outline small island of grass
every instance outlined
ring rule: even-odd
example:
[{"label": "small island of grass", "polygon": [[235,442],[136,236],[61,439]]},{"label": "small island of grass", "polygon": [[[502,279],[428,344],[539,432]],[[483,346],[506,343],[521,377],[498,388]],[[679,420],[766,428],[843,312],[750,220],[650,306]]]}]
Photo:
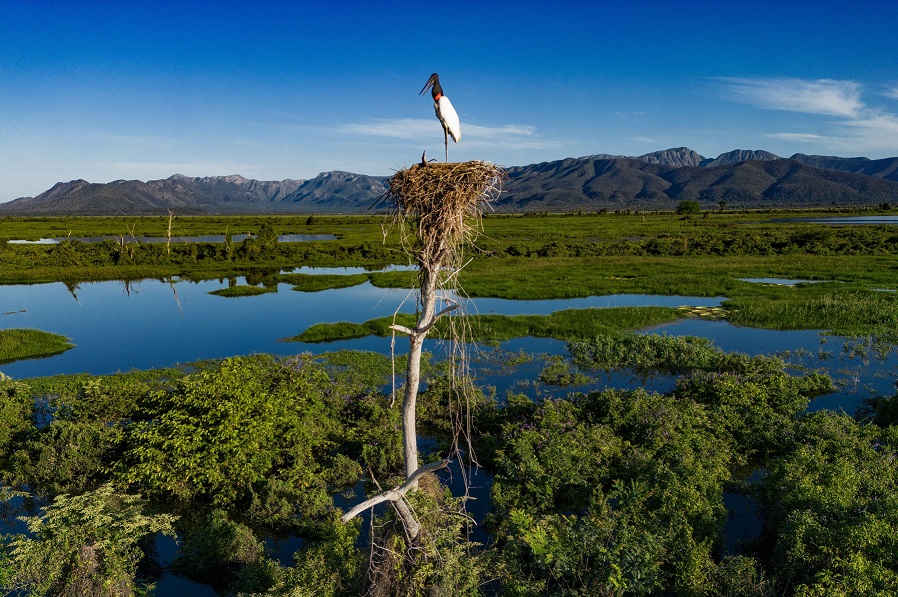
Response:
[{"label": "small island of grass", "polygon": [[369,274],[352,274],[348,275],[334,274],[320,274],[312,275],[295,273],[297,274],[287,274],[280,276],[279,280],[289,283],[293,283],[293,291],[310,292],[317,292],[332,289],[344,288],[358,285],[369,281]]},{"label": "small island of grass", "polygon": [[231,298],[236,297],[254,296],[269,293],[277,293],[277,286],[261,286],[239,285],[224,288],[210,292],[209,294]]},{"label": "small island of grass", "polygon": [[[494,314],[469,316],[466,327],[471,335],[470,340],[486,342],[499,342],[518,337],[549,337],[561,340],[586,338],[623,331],[631,331],[673,321],[684,316],[679,310],[665,307],[618,307],[605,309],[570,309],[558,311],[548,315],[525,315],[507,316]],[[329,342],[359,338],[371,335],[386,336],[391,333],[390,324],[394,323],[394,317],[383,317],[360,323],[340,322],[315,324],[296,336],[288,337],[284,341],[315,343]],[[396,317],[395,323],[408,327],[415,325],[413,315],[403,313]],[[435,337],[445,337],[445,325],[438,324],[433,332]]]},{"label": "small island of grass", "polygon": [[24,359],[49,357],[66,351],[74,346],[67,337],[35,329],[9,329],[0,331],[0,363],[8,363]]}]

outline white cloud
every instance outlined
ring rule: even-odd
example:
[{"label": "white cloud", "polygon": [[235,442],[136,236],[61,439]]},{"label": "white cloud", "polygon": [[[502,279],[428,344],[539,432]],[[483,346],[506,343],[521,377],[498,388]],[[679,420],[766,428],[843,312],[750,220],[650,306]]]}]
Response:
[{"label": "white cloud", "polygon": [[[536,132],[535,128],[529,125],[513,124],[490,126],[461,123],[462,141],[466,147],[473,148],[540,149],[559,147],[559,141],[542,139]],[[427,139],[440,134],[440,125],[436,119],[407,119],[374,119],[361,123],[349,123],[341,125],[338,130],[346,134],[410,140]]]},{"label": "white cloud", "polygon": [[757,79],[737,78],[718,78],[726,87],[729,95],[733,100],[763,108],[833,116],[856,117],[865,106],[860,98],[861,84],[851,81],[842,81],[826,79],[806,80],[791,78],[761,78]]},{"label": "white cloud", "polygon": [[883,93],[887,97],[898,100],[898,87],[894,87],[894,88],[888,90]]},{"label": "white cloud", "polygon": [[826,135],[807,133],[795,133],[783,132],[766,135],[769,137],[794,142],[814,144],[834,150],[853,152],[881,152],[893,154],[898,152],[898,116],[890,114],[872,113],[860,118],[852,119],[837,122],[830,126],[831,134]]},{"label": "white cloud", "polygon": [[784,132],[782,133],[778,133],[768,134],[767,136],[771,138],[801,142],[809,142],[818,143],[832,140],[832,138],[821,135],[808,133],[788,133]]},{"label": "white cloud", "polygon": [[339,127],[340,132],[356,135],[374,136],[407,139],[417,139],[433,130],[434,122],[430,120],[405,118],[407,119],[375,119],[362,123],[356,123],[344,124]]},{"label": "white cloud", "polygon": [[883,113],[869,114],[862,118],[854,119],[843,123],[850,131],[849,138],[854,140],[859,146],[871,149],[877,149],[889,151],[898,151],[898,115]]},{"label": "white cloud", "polygon": [[[768,134],[770,138],[814,145],[832,150],[855,152],[875,152],[898,153],[898,115],[869,106],[861,99],[862,86],[857,82],[825,79],[813,80],[774,78],[749,79],[737,78],[721,78],[730,99],[766,109],[791,111],[830,117],[820,121],[814,127],[815,131],[790,132],[786,131]],[[898,99],[898,88],[893,88],[883,94]]]}]

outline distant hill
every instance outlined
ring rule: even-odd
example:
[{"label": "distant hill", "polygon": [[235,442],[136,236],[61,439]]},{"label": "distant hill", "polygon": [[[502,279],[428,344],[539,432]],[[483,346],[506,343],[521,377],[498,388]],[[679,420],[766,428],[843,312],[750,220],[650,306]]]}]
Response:
[{"label": "distant hill", "polygon": [[193,178],[177,174],[166,179],[144,182],[122,180],[101,184],[79,180],[58,184],[34,198],[22,198],[0,205],[0,213],[23,215],[148,215],[163,214],[170,210],[180,214],[220,213],[224,214],[340,211],[356,211],[361,204],[369,205],[372,197],[380,196],[385,190],[386,177],[372,177],[341,172],[327,172],[309,180],[259,181],[245,178],[239,175]]},{"label": "distant hill", "polygon": [[293,212],[347,212],[364,211],[386,191],[388,177],[375,177],[339,171],[320,173],[316,178],[305,181],[299,187],[280,202],[279,208]]},{"label": "distant hill", "polygon": [[[722,201],[729,208],[867,206],[882,203],[898,204],[898,158],[875,159],[796,155],[788,159],[759,150],[734,150],[710,160],[688,148],[680,147],[634,157],[609,156],[604,154],[508,168],[503,193],[494,206],[497,212],[632,210],[672,210],[681,200],[696,200],[706,209],[718,209]],[[176,174],[166,179],[145,182],[121,180],[103,184],[78,180],[59,184],[34,198],[22,198],[0,205],[0,214],[23,215],[164,215],[169,209],[178,214],[299,213],[363,213],[387,190],[388,178],[335,171],[325,172],[309,180],[256,181],[238,175],[192,178]]]},{"label": "distant hill", "polygon": [[640,156],[636,159],[650,163],[677,167],[690,166],[698,166],[708,160],[690,148],[683,147],[654,152]]},{"label": "distant hill", "polygon": [[822,170],[788,159],[751,160],[713,167],[695,166],[672,167],[631,158],[606,160],[568,159],[509,169],[506,191],[494,207],[499,212],[596,210],[600,209],[673,210],[681,200],[698,200],[704,209],[717,209],[722,200],[728,208],[864,206],[887,202],[898,203],[898,183],[860,174]]},{"label": "distant hill", "polygon": [[707,159],[703,160],[699,165],[705,167],[711,168],[724,165],[731,165],[749,161],[768,161],[780,159],[780,157],[767,151],[759,150],[735,150],[730,152],[721,154],[714,160]]},{"label": "distant hill", "polygon": [[842,171],[868,175],[893,181],[898,181],[898,157],[894,157],[874,160],[864,157],[844,158],[832,156],[807,155],[798,153],[793,155],[790,159],[818,168],[837,171]]}]

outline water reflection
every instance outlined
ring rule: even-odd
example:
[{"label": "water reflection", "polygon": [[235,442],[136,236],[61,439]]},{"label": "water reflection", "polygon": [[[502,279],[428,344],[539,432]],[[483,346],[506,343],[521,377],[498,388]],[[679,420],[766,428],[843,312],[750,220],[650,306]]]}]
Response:
[{"label": "water reflection", "polygon": [[418,266],[408,265],[394,265],[396,264],[380,268],[371,269],[363,267],[317,267],[305,266],[282,270],[283,274],[298,273],[310,275],[348,275],[365,274],[377,272],[415,271]]},{"label": "water reflection", "polygon": [[809,218],[782,218],[770,220],[771,222],[794,223],[809,223],[835,225],[886,225],[891,224],[898,225],[898,215],[874,215],[870,216],[851,216],[831,217]]},{"label": "water reflection", "polygon": [[[176,279],[155,280],[0,286],[0,303],[7,315],[0,317],[0,328],[36,328],[70,337],[77,347],[48,359],[20,361],[6,365],[0,370],[14,378],[85,372],[96,374],[162,367],[199,360],[257,353],[290,354],[352,348],[385,351],[390,346],[378,338],[323,344],[284,343],[278,340],[298,333],[314,324],[341,321],[358,323],[397,312],[415,312],[414,300],[407,289],[383,289],[364,283],[356,286],[311,293],[292,291],[290,285],[279,284],[278,292],[243,298],[222,298],[208,293],[228,286],[228,279],[193,282]],[[570,300],[516,301],[501,299],[479,299],[465,304],[467,312],[519,314],[546,314],[560,309],[638,305],[720,304],[720,298],[617,295]]]},{"label": "water reflection", "polygon": [[[7,363],[0,370],[15,378],[71,373],[107,374],[122,371],[163,367],[203,360],[258,353],[290,355],[302,352],[320,353],[345,349],[390,353],[390,339],[372,337],[321,344],[282,342],[278,340],[298,333],[314,324],[341,321],[358,323],[397,312],[414,312],[414,298],[407,289],[382,289],[365,283],[352,287],[309,293],[292,291],[290,285],[280,284],[278,292],[243,298],[222,298],[208,293],[244,279],[192,282],[169,277],[162,280],[0,286],[0,328],[34,328],[68,336],[76,347],[57,356]],[[852,415],[868,396],[894,394],[898,360],[894,351],[880,355],[845,338],[825,335],[816,330],[778,331],[733,326],[724,320],[684,319],[642,332],[706,337],[723,350],[751,354],[782,354],[797,371],[819,370],[829,373],[839,385],[839,391],[813,400],[811,409],[840,409]],[[567,357],[567,344],[553,339],[521,338],[502,343],[498,348],[478,347],[475,353],[477,383],[495,388],[500,398],[510,391],[537,397],[606,388],[645,388],[663,393],[673,388],[673,376],[642,378],[625,371],[591,375],[587,383],[560,388],[535,382],[552,357]],[[476,299],[463,305],[468,313],[545,314],[568,308],[603,308],[625,306],[717,306],[722,297],[655,296],[622,294],[569,300],[517,301],[502,299]],[[536,355],[509,368],[506,357],[511,353]],[[427,349],[441,354],[438,341],[428,340]]]}]

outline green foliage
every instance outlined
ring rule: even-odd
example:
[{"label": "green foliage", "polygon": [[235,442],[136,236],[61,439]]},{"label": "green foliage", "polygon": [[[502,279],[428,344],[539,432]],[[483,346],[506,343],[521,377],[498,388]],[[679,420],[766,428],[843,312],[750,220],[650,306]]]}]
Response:
[{"label": "green foliage", "polygon": [[539,376],[539,381],[544,384],[560,386],[583,385],[589,382],[590,378],[582,373],[570,370],[570,363],[566,361],[563,357],[558,356],[550,359],[549,363],[542,371]]},{"label": "green foliage", "polygon": [[136,594],[137,565],[144,556],[140,540],[155,533],[173,534],[174,517],[167,514],[146,514],[144,501],[138,496],[118,493],[108,483],[93,491],[77,496],[60,495],[39,515],[26,518],[30,535],[19,535],[12,539],[10,557],[12,573],[5,586],[7,590],[25,589],[30,595],[63,596],[122,596]]},{"label": "green foliage", "polygon": [[[631,330],[675,320],[681,316],[675,309],[656,307],[623,307],[604,309],[570,309],[558,311],[548,315],[525,315],[513,316],[491,315],[456,316],[467,320],[456,323],[470,330],[472,341],[496,342],[524,336],[549,337],[562,339],[587,337],[616,331]],[[388,336],[393,332],[388,328],[394,321],[394,317],[382,317],[359,324],[344,322],[315,324],[300,334],[286,340],[306,342],[326,342],[364,337],[369,335]],[[409,327],[416,325],[412,314],[399,314],[395,319],[396,323]],[[434,337],[446,336],[446,322],[442,321],[431,333]]]},{"label": "green foliage", "polygon": [[421,478],[422,490],[408,494],[409,507],[415,512],[422,527],[420,536],[410,545],[400,520],[391,512],[378,520],[376,536],[372,540],[376,546],[368,572],[368,595],[383,596],[455,595],[472,597],[481,595],[481,586],[496,577],[496,564],[491,553],[478,550],[479,545],[467,541],[469,519],[463,508],[463,500],[453,497],[432,475]]},{"label": "green foliage", "polygon": [[0,382],[0,463],[6,462],[10,455],[27,436],[33,428],[32,414],[34,400],[26,385],[19,382],[7,380]]},{"label": "green foliage", "polygon": [[896,341],[898,336],[898,293],[866,291],[835,290],[832,286],[814,285],[816,288],[801,288],[787,294],[774,297],[757,297],[750,299],[737,299],[727,302],[727,306],[734,310],[730,320],[741,325],[782,329],[824,329],[840,335],[855,335],[859,329],[864,333],[876,335],[885,340]]},{"label": "green foliage", "polygon": [[416,322],[413,314],[398,313],[396,317],[384,317],[371,320],[361,324],[346,322],[326,323],[314,325],[298,335],[284,339],[288,341],[309,342],[327,342],[358,338],[373,335],[385,337],[393,333],[388,327],[394,323],[408,327],[414,327]]},{"label": "green foliage", "polygon": [[40,400],[34,415],[35,420],[50,421],[19,435],[14,450],[10,451],[4,474],[8,482],[27,486],[37,495],[48,497],[61,493],[80,493],[94,488],[107,479],[107,468],[119,458],[124,435],[122,419],[133,415],[138,401],[148,390],[148,384],[138,375],[102,377],[75,376],[71,378],[49,378],[29,380],[27,384],[28,392],[21,387],[16,395],[34,402],[34,393],[51,395],[49,401]]},{"label": "green foliage", "polygon": [[30,486],[37,495],[52,496],[61,493],[83,492],[94,487],[105,479],[104,468],[116,456],[124,435],[119,426],[108,426],[99,421],[89,422],[54,419],[47,427],[28,439],[14,455],[12,469],[12,481],[17,484]]},{"label": "green foliage", "polygon": [[139,485],[152,495],[171,496],[181,500],[201,500],[220,508],[242,508],[248,518],[271,523],[287,523],[296,512],[321,513],[326,506],[326,478],[321,469],[325,451],[330,448],[329,436],[334,429],[334,422],[326,413],[323,395],[329,380],[320,368],[305,357],[283,364],[271,358],[229,358],[214,369],[189,375],[178,381],[170,391],[159,390],[152,393],[146,406],[146,420],[135,421],[130,429],[126,451],[116,470],[119,479]]},{"label": "green foliage", "polygon": [[771,563],[775,568],[777,581],[783,591],[794,591],[796,595],[892,595],[898,592],[898,501],[894,489],[898,481],[898,432],[895,427],[885,429],[872,425],[861,425],[845,415],[821,412],[807,416],[797,430],[793,449],[766,464],[767,473],[755,488],[766,516],[766,536]]},{"label": "green foliage", "polygon": [[772,595],[774,586],[760,562],[746,555],[719,560],[724,518],[722,491],[754,459],[787,453],[794,446],[796,416],[806,407],[809,397],[834,389],[827,376],[791,377],[781,360],[724,353],[706,342],[654,336],[623,336],[571,344],[576,363],[588,368],[634,367],[646,375],[656,371],[683,373],[672,395],[610,390],[533,403],[512,396],[484,430],[494,445],[485,464],[496,471],[492,493],[495,512],[490,522],[505,567],[504,590],[513,595],[729,594],[734,595]]},{"label": "green foliage", "polygon": [[213,510],[201,526],[191,532],[186,536],[170,568],[179,575],[199,583],[211,585],[218,593],[225,593],[234,585],[245,567],[259,567],[265,560],[264,546],[249,527],[228,519],[227,513],[221,510]]},{"label": "green foliage", "polygon": [[321,362],[330,376],[337,382],[346,384],[348,392],[352,388],[358,388],[365,391],[377,389],[390,382],[391,375],[395,369],[397,373],[405,371],[405,358],[397,355],[395,364],[391,362],[391,358],[387,355],[371,351],[358,351],[345,350],[325,353],[319,356]]},{"label": "green foliage", "polygon": [[[784,449],[791,440],[795,418],[808,406],[810,398],[835,390],[832,381],[828,376],[817,374],[800,377],[793,377],[781,371],[768,371],[736,372],[722,368],[722,372],[698,372],[678,379],[675,395],[709,406],[716,421],[715,427],[719,433],[725,432],[732,435],[732,440],[745,457],[751,457],[758,453],[766,453]],[[756,357],[749,362],[766,360]]]},{"label": "green foliage", "polygon": [[361,522],[358,518],[347,524],[342,523],[336,514],[330,519],[323,519],[316,528],[317,532],[294,556],[294,566],[287,568],[269,566],[272,581],[264,592],[258,588],[257,574],[247,567],[239,580],[237,595],[260,594],[287,597],[304,597],[310,595],[325,597],[353,597],[361,593],[362,577],[367,558],[357,545]]},{"label": "green foliage", "polygon": [[708,339],[685,336],[672,336],[652,334],[628,334],[624,335],[600,335],[570,342],[568,348],[574,363],[581,368],[589,370],[602,370],[629,369],[640,375],[648,375],[654,373],[681,373],[697,370],[763,374],[782,371],[784,365],[781,360],[765,357],[751,358],[741,353],[727,353],[716,347]]},{"label": "green foliage", "polygon": [[865,407],[861,409],[861,414],[876,424],[881,427],[886,427],[898,425],[898,394],[891,396],[885,396],[873,398],[866,401]]},{"label": "green foliage", "polygon": [[[664,545],[668,532],[662,527],[653,528],[652,513],[647,521],[644,502],[650,492],[640,484],[628,486],[618,481],[606,497],[599,494],[594,497],[590,510],[586,515],[550,514],[537,517],[520,510],[510,512],[509,539],[504,548],[507,559],[519,565],[513,567],[505,588],[508,595],[603,595],[648,594],[663,586],[662,563],[664,559]],[[520,562],[526,562],[527,572],[519,575],[514,568],[524,568]]]},{"label": "green foliage", "polygon": [[496,512],[493,523],[509,573],[508,582],[513,594],[601,594],[646,593],[660,587],[689,591],[705,584],[714,565],[710,549],[722,530],[724,511],[720,493],[736,457],[730,444],[710,432],[714,427],[705,406],[645,392],[608,391],[562,400],[546,400],[529,408],[519,403],[511,405],[500,430],[505,444],[497,452],[492,496]]},{"label": "green foliage", "polygon": [[19,360],[33,358],[41,358],[59,354],[74,347],[67,337],[35,329],[7,329],[0,331],[0,363],[7,363]]},{"label": "green foliage", "polygon": [[687,216],[701,214],[701,207],[698,201],[690,200],[681,200],[678,204],[675,210],[677,214]]}]

